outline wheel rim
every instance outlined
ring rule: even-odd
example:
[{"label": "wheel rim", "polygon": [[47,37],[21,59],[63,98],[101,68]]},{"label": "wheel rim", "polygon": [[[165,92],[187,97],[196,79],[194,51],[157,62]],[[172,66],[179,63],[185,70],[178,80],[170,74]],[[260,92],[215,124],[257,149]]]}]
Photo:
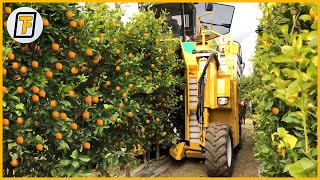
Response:
[{"label": "wheel rim", "polygon": [[228,136],[227,147],[227,159],[228,167],[232,166],[231,165],[232,159],[232,149],[231,140],[230,136]]}]

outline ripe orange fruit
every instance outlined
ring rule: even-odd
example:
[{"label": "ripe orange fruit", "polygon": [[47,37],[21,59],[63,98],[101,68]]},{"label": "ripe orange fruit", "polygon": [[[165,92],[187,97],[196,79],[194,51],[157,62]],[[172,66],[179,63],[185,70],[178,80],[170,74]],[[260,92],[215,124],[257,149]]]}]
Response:
[{"label": "ripe orange fruit", "polygon": [[128,87],[129,88],[133,88],[133,84],[129,84]]},{"label": "ripe orange fruit", "polygon": [[162,136],[166,136],[167,133],[166,132],[162,132]]},{"label": "ripe orange fruit", "polygon": [[124,74],[125,76],[129,76],[131,74],[129,72],[125,72]]},{"label": "ripe orange fruit", "polygon": [[53,43],[52,46],[52,50],[57,52],[58,50],[59,52],[59,45],[55,43]]},{"label": "ripe orange fruit", "polygon": [[116,51],[117,56],[118,55],[122,52],[118,49]]},{"label": "ripe orange fruit", "polygon": [[46,96],[46,92],[42,90],[40,91],[39,92],[39,96],[44,98]]},{"label": "ripe orange fruit", "polygon": [[146,122],[146,124],[150,124],[150,120],[147,119]]},{"label": "ripe orange fruit", "polygon": [[39,151],[43,151],[43,145],[41,144],[37,144],[36,146],[36,150]]},{"label": "ripe orange fruit", "polygon": [[106,83],[106,86],[110,86],[111,84],[110,80],[109,82],[108,80]]},{"label": "ripe orange fruit", "polygon": [[143,35],[144,37],[148,37],[150,35],[148,33],[144,33]]},{"label": "ripe orange fruit", "polygon": [[117,37],[116,39],[115,37],[113,40],[113,43],[117,43],[118,41]]},{"label": "ripe orange fruit", "polygon": [[88,149],[89,151],[90,147],[90,143],[86,142],[83,144],[83,148],[86,149]]},{"label": "ripe orange fruit", "polygon": [[7,70],[4,68],[3,67],[2,74],[5,75],[7,74]]},{"label": "ripe orange fruit", "polygon": [[63,67],[64,66],[60,63],[56,63],[56,65],[55,66],[57,70],[61,71]]},{"label": "ripe orange fruit", "polygon": [[155,65],[153,64],[152,63],[151,68],[155,68]]},{"label": "ripe orange fruit", "polygon": [[24,142],[24,138],[21,136],[20,136],[16,138],[16,143],[20,145],[22,145]]},{"label": "ripe orange fruit", "polygon": [[161,55],[160,60],[163,61],[164,59],[163,55],[162,57]]},{"label": "ripe orange fruit", "polygon": [[35,102],[39,102],[39,96],[37,95],[32,95],[32,101]]},{"label": "ripe orange fruit", "polygon": [[7,27],[7,21],[3,21],[5,22],[3,23],[5,28]]},{"label": "ripe orange fruit", "polygon": [[124,33],[125,35],[129,35],[129,31],[127,29]]},{"label": "ripe orange fruit", "polygon": [[91,97],[87,96],[86,98],[85,96],[85,101],[87,104],[91,104],[92,102],[92,101]]},{"label": "ripe orange fruit", "polygon": [[123,98],[126,98],[127,96],[126,92],[125,94],[124,92],[122,95]]},{"label": "ripe orange fruit", "polygon": [[7,88],[3,86],[2,89],[2,93],[5,94],[7,93]]},{"label": "ripe orange fruit", "polygon": [[92,102],[94,103],[98,103],[99,102],[99,98],[95,96],[92,97]]},{"label": "ripe orange fruit", "polygon": [[74,97],[75,96],[75,92],[73,91],[69,91],[68,96],[70,97]]},{"label": "ripe orange fruit", "polygon": [[66,120],[67,118],[67,117],[66,113],[62,113],[61,112],[60,117],[62,120]]},{"label": "ripe orange fruit", "polygon": [[100,33],[100,38],[104,38],[105,36],[105,34],[104,33]]},{"label": "ripe orange fruit", "polygon": [[71,69],[71,73],[75,75],[76,74],[78,73],[78,69],[76,67],[72,67]]},{"label": "ripe orange fruit", "polygon": [[49,21],[47,19],[43,19],[43,26],[46,27],[49,25]]},{"label": "ripe orange fruit", "polygon": [[117,25],[117,24],[113,22],[112,25],[112,27],[116,27]]},{"label": "ripe orange fruit", "polygon": [[146,79],[148,82],[150,79],[150,77],[147,76]]},{"label": "ripe orange fruit", "polygon": [[62,134],[59,132],[55,134],[55,136],[57,140],[61,140],[62,138]]},{"label": "ripe orange fruit", "polygon": [[156,122],[160,122],[160,118],[156,118]]},{"label": "ripe orange fruit", "polygon": [[51,79],[53,77],[53,73],[51,71],[47,71],[46,73],[46,77],[49,79]]},{"label": "ripe orange fruit", "polygon": [[71,127],[70,125],[71,129],[76,130],[78,126],[77,125],[76,123],[71,123]]},{"label": "ripe orange fruit", "polygon": [[71,52],[68,52],[68,56],[70,59],[74,59],[76,55],[73,51],[69,51]]},{"label": "ripe orange fruit", "polygon": [[59,112],[55,111],[52,112],[52,117],[56,119],[59,118]]},{"label": "ripe orange fruit", "polygon": [[36,61],[32,61],[32,67],[34,68],[38,68],[38,62]]},{"label": "ripe orange fruit", "polygon": [[143,128],[142,127],[140,131],[143,133],[145,132],[145,129]]},{"label": "ripe orange fruit", "polygon": [[103,126],[104,122],[102,119],[99,119],[96,121],[96,125],[99,126]]},{"label": "ripe orange fruit", "polygon": [[146,94],[150,94],[150,91],[148,90],[147,89]]},{"label": "ripe orange fruit", "polygon": [[129,53],[128,56],[129,59],[132,59],[133,58],[133,54],[131,53]]},{"label": "ripe orange fruit", "polygon": [[113,117],[112,118],[112,122],[116,122],[117,118]]},{"label": "ripe orange fruit", "polygon": [[278,115],[279,113],[279,109],[275,107],[272,108],[272,112],[274,115]]},{"label": "ripe orange fruit", "polygon": [[19,163],[18,160],[12,160],[10,163],[12,167],[17,167]]},{"label": "ripe orange fruit", "polygon": [[22,125],[24,121],[25,120],[21,117],[18,117],[16,121],[16,122],[18,125]]},{"label": "ripe orange fruit", "polygon": [[68,10],[66,13],[66,15],[68,18],[72,18],[73,14],[72,11]]},{"label": "ripe orange fruit", "polygon": [[9,60],[14,60],[15,56],[13,53],[8,53],[7,56]]},{"label": "ripe orange fruit", "polygon": [[92,56],[93,54],[92,50],[88,48],[85,50],[86,57],[87,56]]},{"label": "ripe orange fruit", "polygon": [[85,119],[89,119],[90,115],[90,113],[88,112],[83,112],[83,113],[82,115],[83,119],[87,120]]},{"label": "ripe orange fruit", "polygon": [[119,103],[119,108],[123,108],[124,106],[124,104],[123,103]]},{"label": "ripe orange fruit", "polygon": [[23,74],[27,73],[28,69],[26,66],[22,66],[20,70],[21,73]]},{"label": "ripe orange fruit", "polygon": [[173,78],[173,74],[172,76],[170,73],[169,78]]},{"label": "ripe orange fruit", "polygon": [[79,19],[78,22],[78,23],[80,27],[84,26],[84,22],[85,23],[83,19]]},{"label": "ripe orange fruit", "polygon": [[57,106],[57,102],[55,100],[51,100],[53,101],[50,101],[50,107],[54,108],[55,107]]},{"label": "ripe orange fruit", "polygon": [[167,51],[170,55],[173,51],[171,49],[168,49]]},{"label": "ripe orange fruit", "polygon": [[12,67],[12,69],[17,70],[19,67],[19,63],[15,62],[13,62]]},{"label": "ripe orange fruit", "polygon": [[156,39],[155,42],[158,43],[161,41],[158,39]]},{"label": "ripe orange fruit", "polygon": [[24,88],[20,86],[16,88],[18,89],[15,91],[19,94],[25,93],[24,92]]},{"label": "ripe orange fruit", "polygon": [[117,86],[116,89],[116,91],[120,91],[121,90],[120,86]]},{"label": "ripe orange fruit", "polygon": [[132,112],[128,112],[128,116],[131,117],[133,116],[133,113]]},{"label": "ripe orange fruit", "polygon": [[11,14],[12,11],[10,7],[5,7],[5,12],[7,15]]},{"label": "ripe orange fruit", "polygon": [[70,25],[73,29],[74,28],[77,26],[77,22],[75,21],[70,21]]},{"label": "ripe orange fruit", "polygon": [[7,119],[3,119],[3,126],[8,126],[9,124],[9,120]]},{"label": "ripe orange fruit", "polygon": [[121,67],[120,66],[116,66],[116,71],[120,71],[121,69]]},{"label": "ripe orange fruit", "polygon": [[157,90],[159,87],[159,85],[154,86],[156,87]]},{"label": "ripe orange fruit", "polygon": [[99,59],[98,58],[94,58],[96,59],[93,59],[92,63],[93,61],[93,64],[97,65],[99,63]]},{"label": "ripe orange fruit", "polygon": [[152,110],[148,110],[148,112],[150,115],[153,111]]},{"label": "ripe orange fruit", "polygon": [[40,90],[39,87],[35,86],[32,87],[32,91],[34,94],[38,94]]}]

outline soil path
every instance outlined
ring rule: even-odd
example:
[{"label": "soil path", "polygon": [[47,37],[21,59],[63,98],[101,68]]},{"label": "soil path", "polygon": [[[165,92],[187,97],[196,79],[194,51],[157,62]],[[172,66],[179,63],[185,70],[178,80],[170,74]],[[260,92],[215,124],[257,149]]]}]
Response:
[{"label": "soil path", "polygon": [[[234,168],[233,177],[258,177],[258,163],[254,159],[254,155],[253,148],[254,144],[253,133],[253,126],[251,120],[246,120],[246,124],[242,125],[243,135],[243,144],[242,149],[237,152],[235,159],[235,163]],[[181,161],[172,160],[171,166],[165,171],[161,173],[158,177],[207,177],[206,170],[203,159],[185,159]]]}]

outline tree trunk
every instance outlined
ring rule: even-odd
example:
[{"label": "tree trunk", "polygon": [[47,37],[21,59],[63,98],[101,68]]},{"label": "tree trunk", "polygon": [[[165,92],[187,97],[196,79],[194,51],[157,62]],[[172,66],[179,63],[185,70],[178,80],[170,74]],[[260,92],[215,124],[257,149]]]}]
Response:
[{"label": "tree trunk", "polygon": [[147,161],[147,157],[146,150],[144,150],[143,153],[144,164],[147,165],[149,163]]},{"label": "tree trunk", "polygon": [[131,171],[130,173],[131,168],[130,167],[130,163],[128,163],[125,165],[125,169],[126,177],[131,177]]},{"label": "tree trunk", "polygon": [[156,144],[156,161],[160,160],[160,146],[158,141]]},{"label": "tree trunk", "polygon": [[149,148],[147,151],[147,159],[149,165],[150,163],[151,157],[150,153],[151,155],[150,150]]}]

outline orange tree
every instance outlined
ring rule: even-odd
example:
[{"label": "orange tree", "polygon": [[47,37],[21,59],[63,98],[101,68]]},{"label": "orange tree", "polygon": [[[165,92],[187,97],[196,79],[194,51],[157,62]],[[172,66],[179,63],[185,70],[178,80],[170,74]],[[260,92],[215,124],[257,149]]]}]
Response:
[{"label": "orange tree", "polygon": [[317,5],[314,3],[264,3],[260,6],[264,16],[260,20],[260,25],[257,32],[259,36],[256,48],[256,55],[253,59],[254,75],[262,80],[262,84],[256,86],[255,92],[259,92],[262,96],[257,97],[258,101],[257,114],[255,118],[257,131],[256,136],[255,155],[256,159],[261,161],[262,165],[262,175],[267,176],[273,176],[314,177],[317,173],[317,73],[317,68],[318,64],[317,55]]},{"label": "orange tree", "polygon": [[[90,175],[94,168],[107,177],[106,169],[113,165],[131,162],[134,158],[134,147],[141,145],[147,150],[153,142],[171,142],[174,138],[171,123],[175,117],[168,117],[169,113],[179,117],[175,111],[180,105],[181,99],[175,92],[182,89],[181,69],[183,65],[176,55],[177,45],[176,41],[171,40],[172,33],[162,34],[163,18],[155,19],[152,12],[142,12],[138,14],[127,24],[122,24],[121,17],[125,14],[119,6],[111,10],[106,4],[90,3],[82,7],[70,3],[66,4],[5,4],[4,19],[10,14],[9,9],[13,10],[19,7],[28,6],[37,10],[43,16],[44,28],[43,33],[37,41],[29,44],[22,44],[12,41],[8,33],[4,31],[3,66],[3,111],[4,141],[7,158],[7,163],[4,168],[14,168],[16,176],[81,176]],[[167,41],[161,42],[162,38]]]}]

